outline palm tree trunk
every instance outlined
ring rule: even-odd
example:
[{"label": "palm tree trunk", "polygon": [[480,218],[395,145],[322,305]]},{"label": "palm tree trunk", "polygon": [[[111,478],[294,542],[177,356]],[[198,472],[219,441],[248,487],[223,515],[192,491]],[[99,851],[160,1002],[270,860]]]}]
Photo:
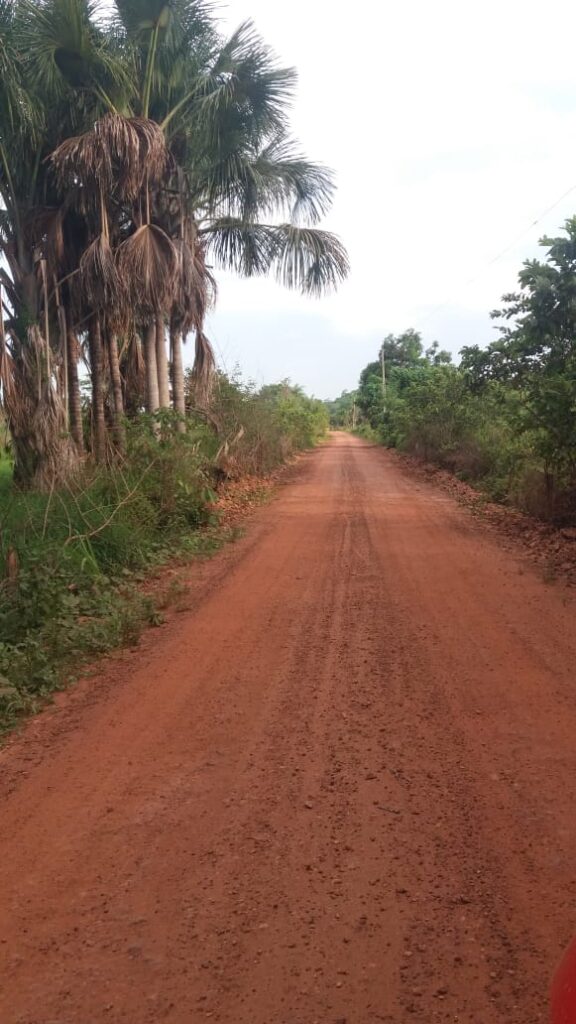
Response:
[{"label": "palm tree trunk", "polygon": [[[9,359],[5,329],[2,290],[0,286],[0,371],[4,417],[11,435],[14,460],[14,483],[19,487],[43,491],[51,490],[55,484],[70,479],[78,466],[78,452],[69,435],[65,404],[52,379],[42,372],[42,358],[46,353],[46,342],[38,323],[31,323],[18,335],[14,331]],[[23,289],[33,298],[35,285],[35,275],[22,273]],[[30,307],[23,302],[23,309],[26,313]]]},{"label": "palm tree trunk", "polygon": [[144,329],[144,353],[146,368],[146,409],[148,413],[152,414],[156,413],[160,405],[159,396],[159,390],[156,353],[156,325],[155,320],[151,320]]},{"label": "palm tree trunk", "polygon": [[107,336],[109,365],[112,388],[113,409],[112,420],[114,438],[117,448],[121,453],[125,451],[126,438],[124,424],[124,408],[122,388],[122,381],[119,362],[118,344],[115,333],[110,330]]},{"label": "palm tree trunk", "polygon": [[66,354],[68,366],[68,396],[70,431],[79,453],[84,451],[84,443],[81,396],[78,371],[79,345],[75,332],[69,329],[67,333],[67,350]]},{"label": "palm tree trunk", "polygon": [[104,398],[103,355],[101,324],[97,317],[93,317],[89,333],[89,342],[92,388],[92,419],[93,453],[97,462],[104,462],[106,458],[107,443]]},{"label": "palm tree trunk", "polygon": [[174,410],[178,413],[180,418],[178,422],[177,428],[179,432],[184,433],[186,429],[184,419],[186,413],[182,348],[182,335],[180,330],[172,326],[170,334],[172,383],[173,401]]},{"label": "palm tree trunk", "polygon": [[163,318],[161,316],[156,318],[156,354],[158,378],[159,400],[160,408],[165,409],[170,408],[170,397],[169,382],[168,363],[165,339],[165,331]]}]

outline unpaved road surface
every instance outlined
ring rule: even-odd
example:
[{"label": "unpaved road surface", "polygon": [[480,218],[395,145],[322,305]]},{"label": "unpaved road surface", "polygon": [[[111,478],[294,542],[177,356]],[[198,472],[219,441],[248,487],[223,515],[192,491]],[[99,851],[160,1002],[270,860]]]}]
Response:
[{"label": "unpaved road surface", "polygon": [[226,1024],[436,1024],[543,1024],[550,973],[576,922],[576,612],[565,592],[538,579],[451,499],[401,470],[387,453],[344,435],[335,435],[329,445],[305,458],[301,469],[271,505],[255,514],[245,538],[197,571],[190,609],[148,634],[138,652],[120,655],[37,718],[0,754],[0,1021],[4,1024],[193,1024],[208,1019]]}]

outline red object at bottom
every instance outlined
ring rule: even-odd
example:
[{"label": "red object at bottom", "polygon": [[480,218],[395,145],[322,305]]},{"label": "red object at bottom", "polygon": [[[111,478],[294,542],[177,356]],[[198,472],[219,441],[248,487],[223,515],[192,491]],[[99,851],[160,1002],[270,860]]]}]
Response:
[{"label": "red object at bottom", "polygon": [[576,1024],[576,940],[575,938],[566,951],[553,979],[551,993],[551,1024]]}]

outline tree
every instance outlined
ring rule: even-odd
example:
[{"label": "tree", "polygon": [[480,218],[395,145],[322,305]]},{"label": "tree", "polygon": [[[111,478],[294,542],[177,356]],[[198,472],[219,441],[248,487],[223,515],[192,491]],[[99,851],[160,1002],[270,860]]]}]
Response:
[{"label": "tree", "polygon": [[103,22],[90,0],[0,0],[2,84],[0,88],[0,239],[8,266],[1,279],[8,316],[3,322],[1,359],[2,393],[12,429],[18,476],[22,481],[46,487],[72,470],[81,444],[77,359],[83,340],[92,378],[92,453],[101,460],[122,449],[124,411],[139,409],[142,375],[145,370],[147,410],[153,413],[170,402],[165,331],[170,335],[173,402],[178,412],[184,411],[181,341],[192,329],[196,339],[195,373],[199,400],[205,403],[214,357],[204,332],[205,314],[216,294],[208,259],[247,276],[273,272],[285,285],[318,295],[338,284],[348,271],[347,255],[338,238],[314,226],[330,205],[334,187],[330,171],[303,158],[288,134],[287,106],[294,87],[294,72],[280,67],[248,22],[225,41],[220,37],[211,6],[202,0],[116,0],[113,21]]},{"label": "tree", "polygon": [[329,413],[330,421],[330,425],[335,428],[354,429],[356,425],[355,421],[356,415],[357,395],[356,391],[344,391],[335,399],[325,403]]},{"label": "tree", "polygon": [[[6,264],[0,270],[2,289],[2,321],[0,363],[2,397],[12,437],[17,482],[46,488],[75,469],[82,446],[77,419],[71,436],[69,429],[71,418],[77,416],[79,401],[74,361],[78,353],[67,317],[68,289],[59,279],[59,265],[70,253],[65,244],[64,212],[46,159],[61,134],[72,134],[78,119],[92,115],[90,98],[102,85],[109,85],[118,69],[114,60],[107,55],[102,32],[90,22],[90,5],[74,0],[56,0],[51,4],[34,4],[27,0],[0,0],[0,200],[0,248]],[[59,48],[55,37],[65,23],[67,44]],[[64,69],[76,79],[75,87],[64,88]],[[46,60],[42,68],[38,60],[38,45],[41,40]]]},{"label": "tree", "polygon": [[380,348],[378,361],[370,363],[364,368],[360,376],[358,391],[358,407],[365,419],[373,429],[377,429],[383,425],[389,399],[410,383],[412,371],[450,364],[451,356],[446,350],[440,350],[436,341],[424,352],[421,335],[413,329],[409,329],[398,335],[389,334],[385,337]]},{"label": "tree", "polygon": [[565,236],[542,239],[540,244],[548,251],[546,261],[526,260],[519,275],[520,291],[503,296],[504,307],[491,315],[501,321],[500,338],[483,351],[476,346],[463,349],[461,366],[473,391],[482,391],[492,381],[499,381],[517,390],[521,397],[523,411],[518,423],[520,429],[534,431],[534,443],[550,467],[573,475],[576,467],[576,217],[565,222]]},{"label": "tree", "polygon": [[[206,265],[210,255],[218,265],[247,276],[274,271],[283,283],[318,295],[336,285],[347,272],[347,257],[338,240],[328,233],[289,223],[262,223],[262,218],[278,212],[314,223],[329,207],[333,191],[332,175],[326,169],[303,158],[288,136],[286,109],[296,81],[293,70],[280,67],[249,21],[223,41],[215,29],[210,6],[197,0],[147,1],[117,0],[117,32],[134,55],[136,110],[160,124],[170,156],[167,173],[152,197],[153,216],[177,249],[177,274],[166,316],[169,327],[173,368],[172,381],[175,408],[182,413],[184,406],[181,342],[192,329],[196,336],[195,370],[199,394],[204,392],[213,364],[213,355],[204,331],[205,314],[215,297],[215,282]],[[157,359],[160,363],[160,405],[168,390],[157,316]]]},{"label": "tree", "polygon": [[387,372],[395,367],[404,367],[417,365],[423,357],[423,347],[420,334],[411,328],[396,336],[392,334],[387,335],[381,346],[380,355],[384,355]]},{"label": "tree", "polygon": [[376,361],[368,364],[361,372],[357,391],[357,402],[358,408],[364,420],[375,430],[381,424],[384,412],[384,399],[381,361]]}]

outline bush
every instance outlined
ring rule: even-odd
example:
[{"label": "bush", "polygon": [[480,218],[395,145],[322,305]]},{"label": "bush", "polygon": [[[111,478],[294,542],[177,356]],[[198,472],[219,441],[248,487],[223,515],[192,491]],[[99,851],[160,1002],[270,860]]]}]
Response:
[{"label": "bush", "polygon": [[[306,396],[300,388],[286,381],[259,389],[253,383],[245,382],[238,376],[218,374],[210,404],[209,423],[216,429],[205,450],[220,471],[231,477],[246,475],[266,476],[297,451],[312,447],[325,436],[329,425],[329,415],[324,402]],[[193,401],[193,390],[190,379],[188,383],[189,401]]]},{"label": "bush", "polygon": [[498,382],[487,383],[481,390],[471,390],[466,377],[459,369],[451,366],[419,367],[396,372],[384,412],[380,416],[379,436],[382,443],[398,448],[445,468],[482,489],[494,500],[510,503],[534,516],[563,524],[574,522],[576,504],[574,500],[575,487],[572,469],[565,461],[554,459],[550,447],[549,431],[546,427],[534,428],[531,412],[521,391]]}]

